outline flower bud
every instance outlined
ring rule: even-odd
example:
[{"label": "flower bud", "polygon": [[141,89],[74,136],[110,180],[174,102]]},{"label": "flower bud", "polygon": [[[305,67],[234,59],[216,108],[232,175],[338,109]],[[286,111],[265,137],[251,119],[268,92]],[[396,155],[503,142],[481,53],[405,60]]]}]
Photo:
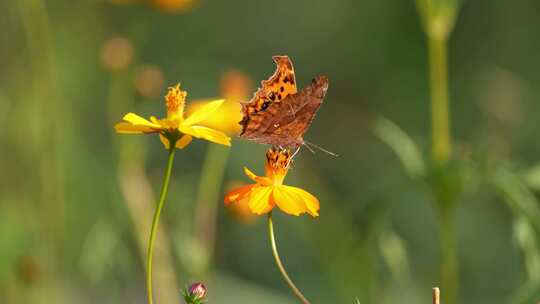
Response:
[{"label": "flower bud", "polygon": [[195,283],[194,283],[185,291],[184,296],[184,298],[187,304],[197,304],[202,303],[207,292],[207,288],[206,287],[203,283],[199,282]]}]

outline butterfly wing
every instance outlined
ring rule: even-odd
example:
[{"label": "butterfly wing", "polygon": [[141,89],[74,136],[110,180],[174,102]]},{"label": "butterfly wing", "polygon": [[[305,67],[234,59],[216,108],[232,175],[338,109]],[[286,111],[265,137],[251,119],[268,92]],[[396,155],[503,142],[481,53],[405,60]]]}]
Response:
[{"label": "butterfly wing", "polygon": [[313,80],[311,84],[297,94],[289,95],[280,102],[271,104],[266,110],[256,113],[251,119],[244,132],[241,137],[260,143],[284,147],[296,147],[300,146],[304,143],[303,136],[311,124],[317,111],[322,103],[328,87],[328,78],[324,76],[319,76]]},{"label": "butterfly wing", "polygon": [[288,56],[272,56],[273,59],[276,64],[276,69],[273,75],[269,79],[261,81],[261,88],[257,91],[249,102],[242,104],[243,120],[239,123],[243,126],[241,134],[243,134],[247,124],[251,118],[251,116],[267,109],[272,103],[279,102],[284,99],[289,95],[297,92],[294,70],[292,63]]}]

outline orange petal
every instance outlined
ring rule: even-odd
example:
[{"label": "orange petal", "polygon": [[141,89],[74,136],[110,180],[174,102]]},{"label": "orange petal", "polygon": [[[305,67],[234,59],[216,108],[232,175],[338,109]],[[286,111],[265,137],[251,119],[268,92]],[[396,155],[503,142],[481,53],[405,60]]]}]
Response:
[{"label": "orange petal", "polygon": [[280,209],[286,213],[291,215],[298,216],[303,213],[308,212],[305,202],[302,196],[291,190],[285,186],[276,186],[273,192],[273,198],[275,203]]},{"label": "orange petal", "polygon": [[250,209],[254,214],[261,215],[269,212],[274,206],[272,199],[271,201],[271,196],[273,187],[257,186],[258,187],[253,187],[249,195],[248,201],[249,200],[248,204]]},{"label": "orange petal", "polygon": [[241,200],[245,198],[250,192],[255,185],[256,184],[252,184],[244,186],[232,190],[225,195],[224,202],[225,204],[229,204],[232,202],[236,202]]},{"label": "orange petal", "polygon": [[244,167],[244,171],[247,176],[251,179],[255,181],[257,181],[258,176],[256,175],[246,167]]},{"label": "orange petal", "polygon": [[272,182],[270,178],[266,177],[260,177],[256,175],[246,167],[244,167],[244,171],[247,176],[251,179],[259,184],[266,186],[269,186]]},{"label": "orange petal", "polygon": [[319,215],[320,205],[319,200],[314,196],[308,192],[300,188],[296,187],[289,186],[284,185],[279,187],[284,188],[287,192],[296,194],[297,196],[301,198],[305,205],[306,210],[311,216],[315,217]]}]

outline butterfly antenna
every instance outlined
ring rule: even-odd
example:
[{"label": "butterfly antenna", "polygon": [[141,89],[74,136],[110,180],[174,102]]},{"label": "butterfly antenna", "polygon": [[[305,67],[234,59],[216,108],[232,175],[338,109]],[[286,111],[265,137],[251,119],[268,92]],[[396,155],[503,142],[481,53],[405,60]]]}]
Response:
[{"label": "butterfly antenna", "polygon": [[307,148],[314,153],[314,152],[310,147],[310,146],[318,149],[321,151],[326,153],[332,156],[336,157],[340,156],[336,153],[332,152],[317,145],[307,141],[304,141]]},{"label": "butterfly antenna", "polygon": [[314,150],[310,147],[306,141],[304,141],[304,145],[302,146],[305,146],[312,154],[316,154]]}]

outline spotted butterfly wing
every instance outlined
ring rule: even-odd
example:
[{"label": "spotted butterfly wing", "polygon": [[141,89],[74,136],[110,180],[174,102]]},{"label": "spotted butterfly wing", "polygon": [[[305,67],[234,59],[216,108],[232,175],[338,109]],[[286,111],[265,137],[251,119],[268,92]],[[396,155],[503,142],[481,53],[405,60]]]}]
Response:
[{"label": "spotted butterfly wing", "polygon": [[284,148],[295,148],[304,144],[303,136],[311,124],[317,111],[322,103],[328,87],[328,78],[325,76],[317,76],[308,87],[297,93],[288,95],[283,99],[278,102],[271,102],[265,109],[249,115],[244,114],[244,118],[241,123],[244,128],[240,136],[258,143],[267,144]]},{"label": "spotted butterfly wing", "polygon": [[297,93],[296,83],[293,65],[288,56],[272,56],[273,60],[276,64],[276,69],[273,75],[266,80],[261,81],[261,88],[255,92],[253,98],[248,102],[242,104],[243,119],[240,123],[243,127],[241,135],[245,132],[245,126],[249,123],[249,119],[255,114],[266,110],[271,104],[280,102],[288,96],[288,95]]}]

